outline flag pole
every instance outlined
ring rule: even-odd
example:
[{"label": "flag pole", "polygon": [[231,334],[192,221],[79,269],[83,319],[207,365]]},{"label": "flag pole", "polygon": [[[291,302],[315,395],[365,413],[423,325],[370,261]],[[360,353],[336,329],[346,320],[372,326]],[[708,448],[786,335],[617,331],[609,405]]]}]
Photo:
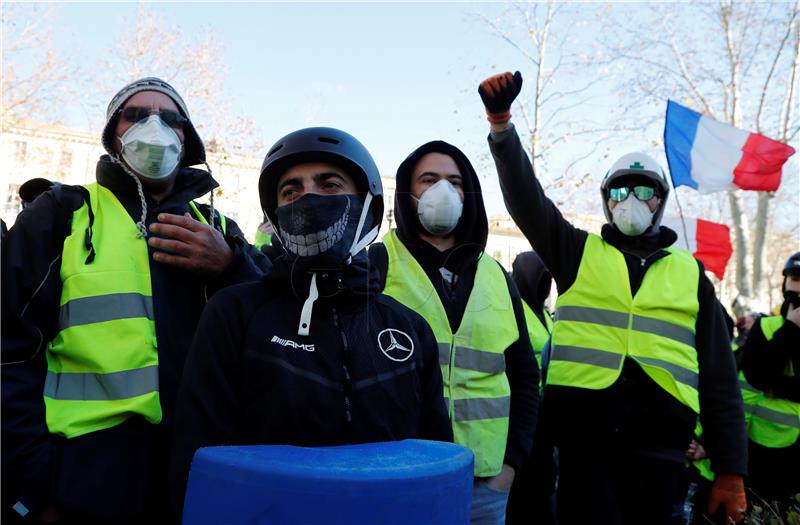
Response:
[{"label": "flag pole", "polygon": [[678,195],[677,189],[673,184],[673,188],[675,196],[676,203],[678,207],[680,217],[684,235],[684,239],[686,243],[686,250],[690,249],[690,246],[688,244],[689,238],[685,221],[685,219]]}]

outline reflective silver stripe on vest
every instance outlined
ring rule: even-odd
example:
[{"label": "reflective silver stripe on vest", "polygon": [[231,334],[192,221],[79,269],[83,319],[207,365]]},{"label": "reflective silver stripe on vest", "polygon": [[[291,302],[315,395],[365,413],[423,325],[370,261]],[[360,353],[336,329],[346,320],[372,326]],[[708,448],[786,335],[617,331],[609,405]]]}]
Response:
[{"label": "reflective silver stripe on vest", "polygon": [[556,322],[561,321],[576,321],[596,324],[613,327],[626,329],[628,328],[629,316],[627,313],[604,309],[578,306],[561,306],[556,311],[555,318]]},{"label": "reflective silver stripe on vest", "polygon": [[741,390],[743,390],[751,392],[757,394],[761,394],[762,392],[756,389],[746,381],[742,379],[739,379],[739,385]]},{"label": "reflective silver stripe on vest", "polygon": [[693,348],[695,347],[695,336],[690,329],[668,322],[658,319],[634,315],[632,326],[633,330],[657,335],[674,340],[687,345]]},{"label": "reflective silver stripe on vest", "polygon": [[754,416],[770,421],[777,424],[800,429],[800,418],[795,415],[782,413],[776,410],[761,406],[750,405],[746,405],[746,409]]},{"label": "reflective silver stripe on vest", "polygon": [[68,302],[61,307],[59,315],[59,329],[62,330],[74,326],[105,322],[119,319],[140,318],[154,319],[152,297],[134,293],[121,293],[74,299]]},{"label": "reflective silver stripe on vest", "polygon": [[677,381],[693,388],[697,390],[699,382],[699,374],[675,364],[657,358],[637,356],[632,356],[637,362],[662,368],[669,372],[672,377]]},{"label": "reflective silver stripe on vest", "polygon": [[153,392],[157,392],[159,387],[158,366],[154,365],[147,367],[105,374],[89,373],[59,373],[48,371],[45,382],[44,395],[52,399],[65,400],[104,401],[127,399]]},{"label": "reflective silver stripe on vest", "polygon": [[[618,328],[627,329],[629,317],[628,313],[598,308],[575,306],[562,306],[556,310],[556,321],[577,321]],[[695,337],[690,329],[662,320],[637,315],[633,315],[632,329],[638,331],[657,335],[674,340],[693,347],[695,346]]]},{"label": "reflective silver stripe on vest", "polygon": [[465,421],[498,418],[505,418],[509,416],[510,406],[510,396],[494,398],[480,398],[460,399],[454,400],[454,421]]},{"label": "reflective silver stripe on vest", "polygon": [[566,361],[587,364],[615,370],[619,369],[623,359],[622,355],[607,351],[575,346],[561,345],[553,347],[551,354],[551,361]]},{"label": "reflective silver stripe on vest", "polygon": [[439,365],[449,365],[450,361],[450,344],[446,343],[438,343],[439,361]]},{"label": "reflective silver stripe on vest", "polygon": [[464,347],[456,347],[455,360],[455,367],[463,369],[493,374],[504,372],[506,368],[504,354],[482,351]]}]

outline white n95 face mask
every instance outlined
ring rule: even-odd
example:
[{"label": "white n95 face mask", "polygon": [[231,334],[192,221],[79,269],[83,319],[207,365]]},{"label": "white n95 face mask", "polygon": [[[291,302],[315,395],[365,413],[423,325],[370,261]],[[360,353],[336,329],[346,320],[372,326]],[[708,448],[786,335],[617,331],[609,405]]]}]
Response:
[{"label": "white n95 face mask", "polygon": [[613,222],[622,233],[628,236],[636,236],[642,234],[651,225],[654,212],[652,212],[646,202],[640,200],[631,194],[623,201],[618,203],[611,211]]},{"label": "white n95 face mask", "polygon": [[449,181],[442,179],[429,187],[418,200],[418,207],[417,211],[420,222],[425,229],[434,236],[445,236],[452,232],[457,225],[462,213],[463,205],[461,198],[458,192]]},{"label": "white n95 face mask", "polygon": [[161,180],[171,175],[180,161],[182,146],[180,139],[174,130],[165,124],[158,115],[152,114],[145,120],[135,123],[119,138],[122,144],[122,157],[130,167],[145,179],[156,181]]}]

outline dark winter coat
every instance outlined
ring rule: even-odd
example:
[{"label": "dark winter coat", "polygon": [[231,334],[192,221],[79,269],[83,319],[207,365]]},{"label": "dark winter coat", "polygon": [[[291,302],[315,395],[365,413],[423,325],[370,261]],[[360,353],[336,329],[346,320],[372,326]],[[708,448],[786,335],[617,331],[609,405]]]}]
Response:
[{"label": "dark winter coat", "polygon": [[[364,251],[344,271],[317,274],[319,297],[314,304],[309,336],[297,335],[301,310],[309,290],[310,276],[293,270],[285,257],[277,258],[269,275],[260,281],[231,287],[215,295],[204,312],[186,364],[179,399],[175,446],[172,459],[172,475],[176,508],[181,508],[190,462],[197,448],[218,445],[281,444],[311,447],[400,440],[410,438],[453,441],[443,396],[436,341],[429,326],[419,315],[380,292],[376,276],[368,271]],[[408,351],[390,348],[390,334]]]},{"label": "dark winter coat", "polygon": [[[95,514],[84,518],[112,522],[154,515],[167,508],[166,463],[178,384],[192,337],[206,301],[216,290],[227,285],[258,279],[270,267],[266,258],[247,243],[237,225],[228,218],[226,240],[235,255],[232,263],[215,279],[202,278],[187,271],[149,260],[159,358],[159,379],[163,421],[153,426],[137,416],[118,426],[67,440],[49,433],[45,421],[43,387],[46,371],[45,348],[57,331],[62,284],[59,274],[64,239],[69,235],[73,213],[83,205],[85,193],[80,187],[63,185],[41,195],[21,213],[4,240],[2,258],[2,454],[3,517],[7,517],[11,506],[20,500],[33,513],[42,505],[58,505],[66,515],[81,516],[87,508]],[[206,194],[218,185],[207,172],[183,167],[178,174],[173,192],[157,205],[148,195],[146,225],[150,225],[159,213],[191,214],[188,202]],[[141,220],[141,205],[134,180],[104,155],[97,164],[96,181],[113,192],[134,221]],[[208,219],[210,208],[201,204],[198,208]]]}]

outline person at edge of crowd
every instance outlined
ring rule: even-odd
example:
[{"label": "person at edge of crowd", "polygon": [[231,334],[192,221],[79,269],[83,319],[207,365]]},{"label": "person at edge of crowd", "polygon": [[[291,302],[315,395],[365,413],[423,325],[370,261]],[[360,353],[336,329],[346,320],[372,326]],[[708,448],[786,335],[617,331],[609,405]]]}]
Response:
[{"label": "person at edge of crowd", "polygon": [[759,318],[752,328],[743,349],[742,370],[747,383],[759,392],[750,402],[751,419],[748,427],[750,463],[747,485],[758,497],[768,501],[786,502],[788,498],[800,492],[800,376],[800,252],[796,252],[785,262],[782,289],[784,300],[780,309],[780,315]]},{"label": "person at edge of crowd", "polygon": [[314,127],[295,131],[278,140],[265,157],[259,182],[260,203],[287,252],[274,261],[272,271],[260,281],[229,288],[212,298],[197,330],[181,386],[172,472],[176,508],[182,507],[190,463],[197,448],[216,445],[282,444],[309,447],[401,440],[412,438],[453,441],[442,392],[436,341],[424,318],[381,292],[377,274],[370,271],[365,247],[377,237],[383,214],[383,194],[379,172],[369,152],[356,138],[336,128]]},{"label": "person at edge of crowd", "polygon": [[96,182],[82,186],[58,185],[43,193],[22,211],[5,239],[2,257],[2,523],[161,523],[169,510],[167,464],[176,393],[186,353],[207,298],[222,286],[259,278],[270,265],[264,256],[247,244],[237,225],[208,206],[193,202],[218,186],[209,172],[189,167],[205,162],[205,149],[179,93],[165,81],[149,76],[122,87],[109,104],[101,141],[107,153],[97,163]]},{"label": "person at edge of crowd", "polygon": [[486,108],[491,127],[488,143],[497,167],[505,203],[513,219],[552,273],[559,291],[542,412],[542,425],[549,425],[559,452],[557,508],[559,523],[680,523],[687,490],[686,452],[693,437],[698,413],[704,430],[704,443],[716,475],[707,510],[716,519],[742,521],[746,507],[743,480],[747,473],[747,451],[743,407],[733,358],[721,306],[701,264],[687,251],[672,247],[677,234],[660,224],[670,187],[660,165],[643,153],[629,153],[613,163],[601,183],[602,204],[607,221],[598,236],[573,227],[546,196],[510,120],[510,106],[521,90],[522,78],[519,72],[499,74],[482,81],[478,90]]},{"label": "person at edge of crowd", "polygon": [[539,367],[542,368],[542,352],[552,331],[553,321],[544,304],[550,294],[552,283],[552,276],[538,255],[533,251],[526,251],[517,255],[512,265],[512,277],[522,298],[524,311],[530,339]]},{"label": "person at edge of crowd", "polygon": [[484,253],[488,232],[488,223],[478,176],[468,159],[458,148],[443,141],[433,141],[420,146],[403,161],[397,171],[394,213],[397,225],[370,249],[370,261],[377,269],[385,286],[384,292],[422,315],[433,329],[438,345],[446,399],[455,442],[471,449],[475,456],[475,476],[471,513],[471,524],[504,524],[507,499],[515,475],[530,452],[537,417],[539,373],[531,347],[521,299],[513,281],[496,260]]},{"label": "person at edge of crowd", "polygon": [[[534,439],[534,446],[530,454],[515,477],[509,497],[506,518],[506,525],[535,523],[539,525],[555,524],[554,503],[554,495],[557,472],[553,446],[545,428],[540,423],[538,419]],[[523,302],[527,326],[532,346],[541,371],[540,395],[543,389],[545,364],[542,359],[542,354],[549,341],[553,323],[551,316],[544,304],[550,293],[552,282],[552,276],[536,253],[532,251],[526,251],[517,255],[512,265],[512,275]]]}]

